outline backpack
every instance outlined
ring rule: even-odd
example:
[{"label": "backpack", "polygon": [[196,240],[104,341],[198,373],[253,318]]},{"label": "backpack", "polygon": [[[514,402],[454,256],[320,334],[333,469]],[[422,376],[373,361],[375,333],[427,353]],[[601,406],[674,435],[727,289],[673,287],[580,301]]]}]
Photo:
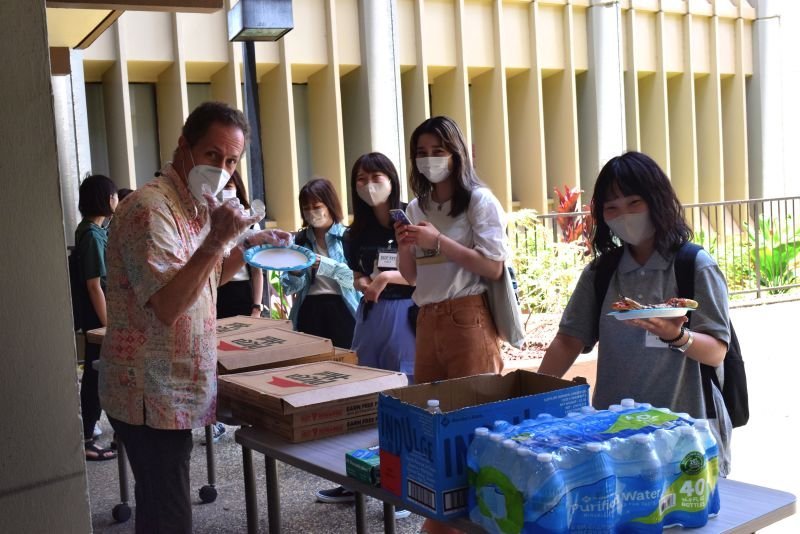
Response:
[{"label": "backpack", "polygon": [[[89,297],[86,282],[83,277],[83,273],[80,254],[78,250],[79,242],[73,246],[69,246],[68,263],[71,296],[73,320],[74,331],[83,330],[86,323],[92,317],[93,311],[92,305]],[[82,234],[81,239],[86,235]]]},{"label": "backpack", "polygon": [[[701,379],[707,418],[716,418],[717,414],[714,405],[712,384],[721,392],[732,426],[737,427],[743,426],[749,421],[749,404],[746,375],[740,347],[733,325],[729,320],[730,340],[723,365],[724,384],[721,388],[716,368],[700,363]],[[675,257],[674,268],[679,297],[694,298],[694,283],[695,259],[702,246],[686,242],[679,250]],[[598,329],[602,303],[606,295],[610,281],[622,256],[623,248],[619,247],[603,255],[596,260],[594,267],[596,271],[595,284],[595,303]],[[691,312],[689,312],[689,325],[691,321]]]}]

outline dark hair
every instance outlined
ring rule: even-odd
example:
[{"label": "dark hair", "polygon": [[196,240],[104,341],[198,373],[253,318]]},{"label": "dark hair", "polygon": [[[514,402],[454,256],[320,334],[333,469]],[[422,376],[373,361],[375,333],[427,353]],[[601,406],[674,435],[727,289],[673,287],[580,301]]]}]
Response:
[{"label": "dark hair", "polygon": [[371,173],[380,172],[388,177],[391,185],[391,192],[387,200],[390,209],[400,209],[400,184],[396,168],[389,158],[380,152],[372,152],[363,155],[357,159],[352,168],[350,184],[353,203],[353,219],[350,229],[351,235],[356,236],[372,225],[379,225],[379,222],[375,216],[373,208],[359,197],[357,191],[357,176],[360,171]]},{"label": "dark hair", "polygon": [[118,198],[120,202],[134,191],[133,189],[125,188],[121,188],[117,190],[118,196]]},{"label": "dark hair", "polygon": [[426,120],[415,129],[410,138],[410,146],[411,164],[410,183],[413,191],[419,200],[421,208],[425,211],[433,188],[432,184],[417,168],[415,155],[419,139],[423,134],[431,134],[440,139],[444,148],[452,154],[452,175],[455,179],[455,187],[454,194],[451,200],[451,208],[448,215],[454,217],[462,213],[468,208],[472,190],[483,185],[474,170],[464,136],[457,124],[454,120],[446,116],[436,116]]},{"label": "dark hair", "polygon": [[236,186],[236,195],[238,199],[242,205],[245,209],[250,209],[250,203],[247,197],[246,192],[243,181],[239,172],[236,169],[231,176],[225,187],[226,187],[232,183]]},{"label": "dark hair", "polygon": [[603,204],[610,199],[616,188],[623,196],[638,195],[647,203],[650,218],[655,228],[655,248],[662,254],[677,250],[682,244],[692,239],[693,233],[683,216],[681,204],[667,176],[655,161],[645,154],[632,151],[613,158],[604,165],[597,178],[591,203],[591,211],[594,223],[594,233],[592,244],[595,257],[608,252],[620,246],[612,239],[612,233],[603,216]]},{"label": "dark hair", "polygon": [[240,110],[233,108],[224,102],[203,102],[190,113],[182,129],[182,134],[188,143],[190,147],[195,146],[206,134],[208,130],[213,123],[218,123],[228,126],[233,126],[238,128],[242,131],[246,143],[249,138],[250,128],[243,114]]},{"label": "dark hair", "polygon": [[79,188],[79,210],[83,218],[103,216],[107,217],[113,214],[110,203],[111,196],[117,193],[117,187],[111,179],[103,175],[92,175],[84,179]]},{"label": "dark hair", "polygon": [[312,204],[318,202],[323,203],[327,208],[334,222],[339,223],[343,218],[341,204],[332,183],[325,178],[315,178],[306,183],[301,189],[299,195],[299,202],[304,226],[309,226],[309,222],[305,218],[303,211],[303,205]]}]

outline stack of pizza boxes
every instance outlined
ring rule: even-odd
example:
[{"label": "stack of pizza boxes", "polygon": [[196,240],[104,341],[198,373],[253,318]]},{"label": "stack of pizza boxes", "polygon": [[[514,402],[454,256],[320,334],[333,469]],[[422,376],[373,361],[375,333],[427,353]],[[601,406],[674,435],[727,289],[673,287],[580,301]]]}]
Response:
[{"label": "stack of pizza boxes", "polygon": [[377,424],[378,393],[384,390],[407,386],[407,377],[402,373],[365,367],[334,361],[321,361],[300,365],[219,376],[219,398],[224,399],[231,411],[233,418],[242,423],[265,429],[292,442],[301,442],[340,434]]}]

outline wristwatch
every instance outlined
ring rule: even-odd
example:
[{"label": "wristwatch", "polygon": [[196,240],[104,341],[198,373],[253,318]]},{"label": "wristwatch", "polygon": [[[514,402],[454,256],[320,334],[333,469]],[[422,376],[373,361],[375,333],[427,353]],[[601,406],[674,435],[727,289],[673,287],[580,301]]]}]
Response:
[{"label": "wristwatch", "polygon": [[681,353],[685,353],[693,343],[694,336],[692,331],[688,329],[685,330],[688,335],[687,341],[683,344],[679,346],[674,345],[670,344],[669,348],[673,350]]},{"label": "wristwatch", "polygon": [[265,306],[263,304],[259,303],[260,304],[253,304],[251,307],[251,309],[256,310],[260,310],[258,311],[262,312],[265,310]]}]

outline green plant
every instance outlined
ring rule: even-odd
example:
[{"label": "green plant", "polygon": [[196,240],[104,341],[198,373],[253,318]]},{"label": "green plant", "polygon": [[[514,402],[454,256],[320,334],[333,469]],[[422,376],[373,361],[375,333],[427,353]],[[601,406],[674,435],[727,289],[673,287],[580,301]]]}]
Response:
[{"label": "green plant", "polygon": [[524,312],[531,313],[553,313],[563,311],[586,261],[585,248],[576,242],[566,243],[554,243],[548,238],[546,229],[536,217],[536,212],[532,210],[521,210],[510,214],[509,221],[512,260],[516,273],[521,305]]},{"label": "green plant", "polygon": [[288,319],[291,308],[291,300],[289,296],[285,294],[280,283],[280,271],[265,271],[270,287],[269,310],[271,319]]},{"label": "green plant", "polygon": [[[791,216],[787,216],[785,221],[778,221],[771,218],[766,218],[762,215],[758,220],[756,230],[752,230],[748,224],[748,235],[750,242],[750,259],[755,273],[760,274],[760,284],[769,287],[779,287],[793,284],[797,282],[797,259],[800,254],[800,229],[791,224]],[[769,290],[770,294],[786,293],[787,289]],[[756,241],[756,231],[759,232],[758,247]]]}]

